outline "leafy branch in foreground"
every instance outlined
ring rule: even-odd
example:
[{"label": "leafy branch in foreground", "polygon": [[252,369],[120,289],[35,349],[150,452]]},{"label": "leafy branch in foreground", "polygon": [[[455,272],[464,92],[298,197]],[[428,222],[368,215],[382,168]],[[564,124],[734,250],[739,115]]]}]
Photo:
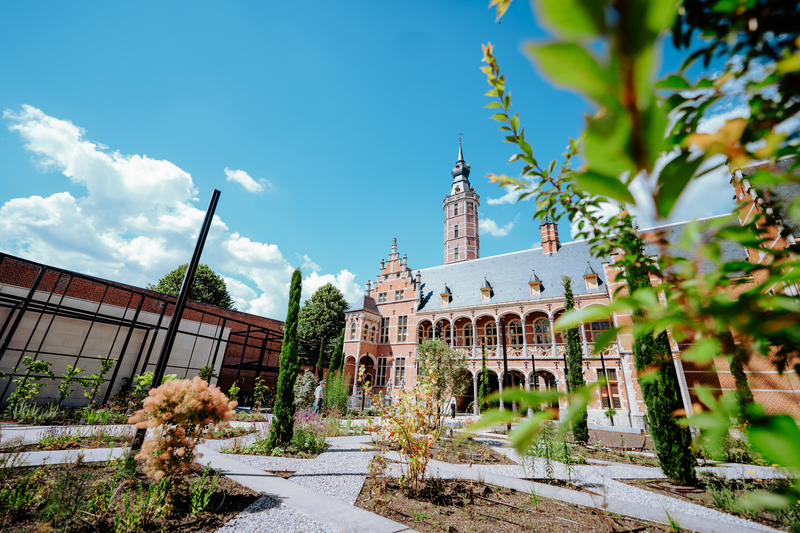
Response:
[{"label": "leafy branch in foreground", "polygon": [[[754,357],[768,358],[781,373],[791,369],[800,375],[800,300],[797,295],[800,267],[795,242],[787,237],[788,247],[777,246],[775,230],[786,237],[786,223],[800,223],[798,129],[795,121],[800,111],[800,16],[795,3],[686,0],[676,13],[674,0],[590,2],[586,0],[538,0],[534,3],[542,22],[551,30],[554,41],[527,45],[524,50],[547,78],[588,98],[598,111],[588,118],[582,136],[570,142],[557,173],[557,160],[540,167],[520,124],[519,114],[510,115],[511,99],[491,45],[482,47],[491,103],[506,139],[520,150],[508,162],[524,162],[518,177],[489,175],[492,181],[536,199],[535,218],[568,216],[597,257],[611,257],[624,270],[634,270],[651,282],[617,292],[607,308],[589,307],[563,315],[555,324],[561,330],[617,312],[635,314],[637,321],[615,331],[656,338],[666,331],[675,344],[689,345],[680,358],[703,365],[727,358],[733,371]],[[634,182],[652,204],[656,221],[669,218],[692,182],[727,164],[737,180],[736,170],[757,160],[761,162],[741,185],[756,194],[752,209],[742,211],[743,220],[732,217],[685,224],[678,242],[661,229],[638,235],[626,224],[627,210],[611,216],[601,214],[616,202],[637,205],[631,190]],[[779,465],[800,468],[800,431],[789,415],[769,414],[744,394],[721,397],[696,391],[708,410],[691,416],[687,422],[702,429],[705,436],[724,433],[740,421],[753,447]],[[666,28],[673,28],[675,46],[686,48],[695,44],[690,35],[696,31],[709,40],[694,53],[689,53],[680,70],[655,81],[657,56]],[[728,120],[715,133],[701,133],[697,127],[734,94],[747,102],[749,117]],[[700,56],[707,62],[714,54],[728,57],[722,73],[717,77],[702,76],[691,83],[684,72]],[[761,504],[785,505],[800,498],[800,487],[795,483],[782,494],[764,495]],[[725,253],[733,247],[748,252],[749,262]],[[578,172],[570,164],[579,153],[585,164]],[[612,336],[596,342],[595,352],[605,348]],[[498,17],[507,9],[509,2],[498,2]],[[784,196],[770,193],[784,186]]]}]

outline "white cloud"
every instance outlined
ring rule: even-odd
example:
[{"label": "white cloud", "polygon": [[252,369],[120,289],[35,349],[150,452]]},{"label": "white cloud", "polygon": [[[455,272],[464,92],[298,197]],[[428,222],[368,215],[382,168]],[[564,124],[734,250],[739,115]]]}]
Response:
[{"label": "white cloud", "polygon": [[244,171],[240,170],[230,170],[227,166],[224,170],[227,181],[232,181],[241,185],[246,190],[253,193],[259,194],[265,190],[265,186],[271,189],[273,187],[272,183],[267,180],[262,178],[258,182],[255,180]]},{"label": "white cloud", "polygon": [[[10,121],[9,129],[19,134],[41,170],[62,172],[72,183],[85,187],[86,194],[77,198],[64,191],[45,197],[11,198],[0,207],[0,250],[40,262],[143,287],[185,262],[191,254],[205,213],[193,205],[203,195],[195,187],[189,174],[168,161],[151,159],[146,156],[102,152],[106,146],[86,140],[84,130],[68,121],[56,119],[33,107],[24,105],[19,112],[5,111],[3,117]],[[276,245],[254,241],[231,230],[219,217],[215,215],[202,260],[222,274],[240,310],[278,319],[285,317],[292,267]],[[312,274],[310,282],[326,276],[335,281],[343,292],[351,297],[363,294],[349,271],[343,270],[336,274]],[[304,268],[320,268],[304,254]]]},{"label": "white cloud", "polygon": [[308,299],[321,287],[329,283],[335,286],[344,296],[348,303],[352,304],[364,294],[364,290],[355,282],[355,275],[347,270],[342,270],[336,275],[331,274],[321,275],[314,271],[303,279],[302,301]]},{"label": "white cloud", "polygon": [[479,229],[482,233],[486,233],[492,236],[499,237],[507,235],[516,224],[512,221],[501,227],[498,226],[496,222],[488,218],[483,218],[479,220]]},{"label": "white cloud", "polygon": [[[506,186],[502,189],[506,192],[503,196],[496,198],[488,198],[486,202],[490,205],[497,205],[512,204],[516,203],[521,195],[527,191],[523,190],[517,190],[516,186]],[[523,201],[529,200],[534,197],[532,195],[524,197]]]},{"label": "white cloud", "polygon": [[306,254],[302,255],[296,254],[298,258],[303,262],[300,268],[305,271],[306,270],[311,270],[315,272],[320,271],[320,266],[316,263]]}]

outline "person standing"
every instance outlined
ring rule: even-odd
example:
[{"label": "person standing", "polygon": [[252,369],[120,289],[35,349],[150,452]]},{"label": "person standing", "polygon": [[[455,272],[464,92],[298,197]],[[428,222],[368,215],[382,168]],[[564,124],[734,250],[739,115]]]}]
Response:
[{"label": "person standing", "polygon": [[321,380],[314,393],[315,397],[315,413],[320,415],[323,402],[323,386],[326,382],[325,380]]},{"label": "person standing", "polygon": [[454,420],[456,416],[456,401],[455,397],[451,397],[450,406],[451,416]]}]

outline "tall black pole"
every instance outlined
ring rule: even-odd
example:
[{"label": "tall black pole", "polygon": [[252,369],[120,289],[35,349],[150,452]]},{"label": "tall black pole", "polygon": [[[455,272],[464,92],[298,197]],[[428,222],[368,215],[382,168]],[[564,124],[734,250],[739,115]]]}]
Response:
[{"label": "tall black pole", "polygon": [[[215,189],[212,195],[203,224],[200,231],[192,258],[188,266],[181,290],[177,299],[163,345],[155,369],[151,389],[160,385],[164,375],[168,359],[174,344],[181,318],[187,302],[189,294],[206,240],[220,195],[220,191]],[[130,456],[131,458],[141,447],[146,434],[146,429],[137,429],[136,436],[132,445]]]},{"label": "tall black pole", "polygon": [[[503,362],[504,366],[503,379],[503,391],[507,390],[509,383],[508,374],[507,353],[506,344],[505,325],[505,321],[502,317],[500,321],[503,355]],[[509,431],[511,428],[511,422],[508,421],[507,428]]]}]

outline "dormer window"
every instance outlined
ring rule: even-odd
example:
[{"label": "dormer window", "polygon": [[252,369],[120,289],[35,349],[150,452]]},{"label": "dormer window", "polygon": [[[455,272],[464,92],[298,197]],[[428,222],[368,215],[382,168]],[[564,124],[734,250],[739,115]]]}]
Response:
[{"label": "dormer window", "polygon": [[481,301],[490,301],[492,294],[492,286],[485,277],[481,290]]},{"label": "dormer window", "polygon": [[596,289],[599,287],[599,275],[593,269],[587,261],[587,268],[584,275],[587,290]]},{"label": "dormer window", "polygon": [[444,306],[449,305],[450,302],[452,298],[452,293],[448,286],[445,284],[440,294],[441,298],[441,305]]},{"label": "dormer window", "polygon": [[536,296],[541,294],[541,289],[542,285],[541,281],[533,270],[529,283],[530,293],[531,296]]}]

